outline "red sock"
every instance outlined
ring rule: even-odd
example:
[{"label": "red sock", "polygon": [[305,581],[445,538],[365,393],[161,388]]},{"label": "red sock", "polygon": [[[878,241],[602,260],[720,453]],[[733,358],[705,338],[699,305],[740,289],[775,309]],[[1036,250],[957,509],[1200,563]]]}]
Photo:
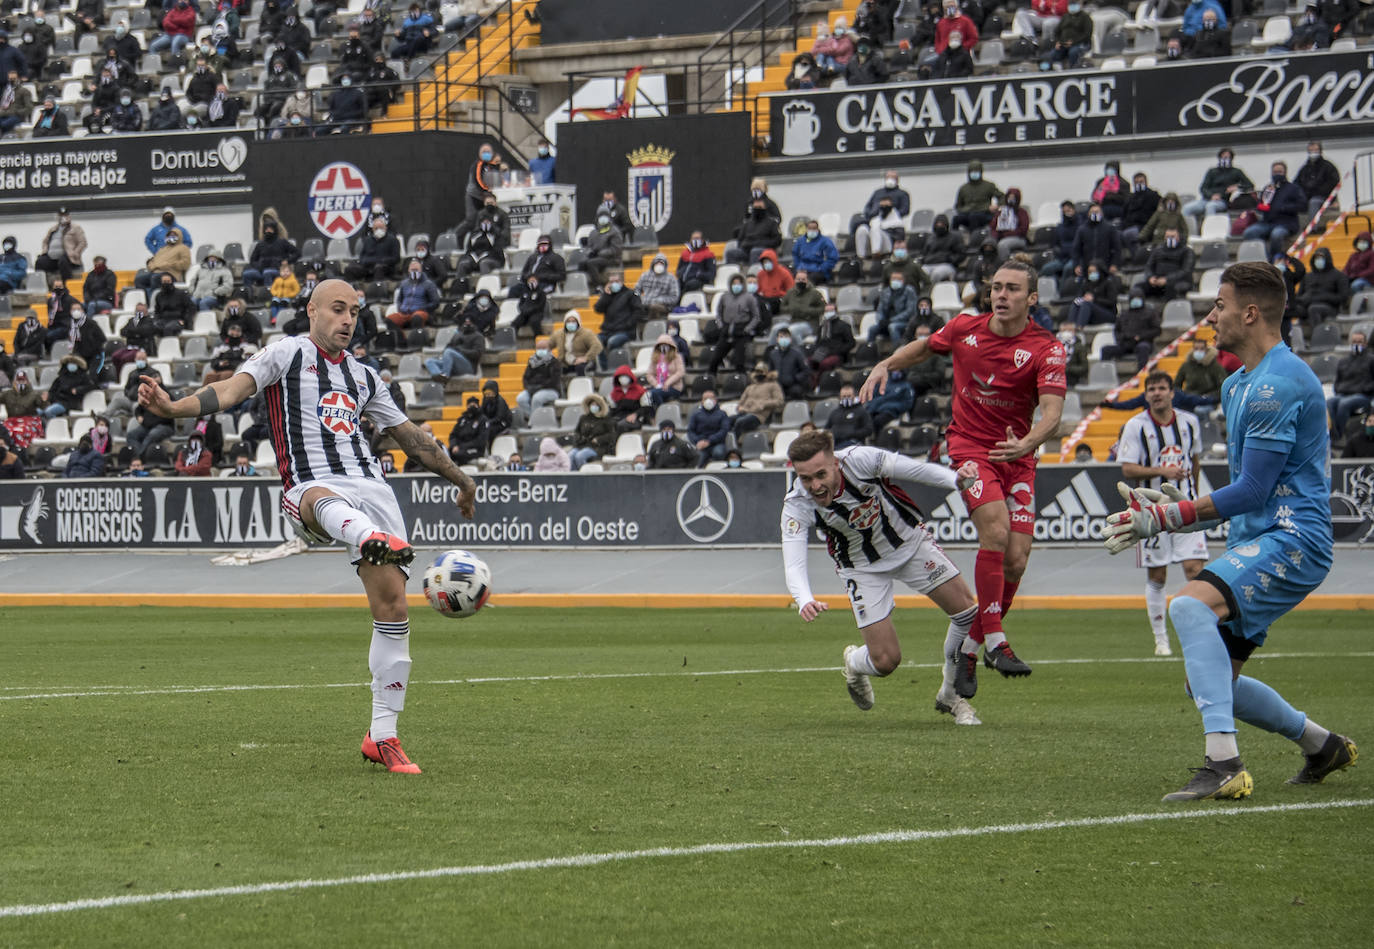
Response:
[{"label": "red sock", "polygon": [[979,609],[979,617],[976,624],[979,629],[977,641],[981,642],[988,633],[1002,633],[1001,615],[1004,592],[1003,553],[995,550],[978,549],[975,563],[975,586]]},{"label": "red sock", "polygon": [[976,614],[970,626],[968,634],[971,641],[979,645],[983,643],[984,639],[984,635],[982,630],[981,613]]},{"label": "red sock", "polygon": [[1019,581],[1004,580],[1003,587],[1003,593],[1001,603],[1001,616],[1004,618],[1009,611],[1019,586]]}]

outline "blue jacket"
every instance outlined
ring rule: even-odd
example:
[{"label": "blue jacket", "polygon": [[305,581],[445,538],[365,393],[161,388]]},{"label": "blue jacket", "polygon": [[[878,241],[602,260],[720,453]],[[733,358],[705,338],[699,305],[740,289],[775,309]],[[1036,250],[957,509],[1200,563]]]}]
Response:
[{"label": "blue jacket", "polygon": [[695,448],[696,443],[702,440],[708,441],[711,446],[722,444],[730,431],[730,419],[722,409],[718,406],[708,412],[704,407],[700,407],[690,415],[688,426],[688,439]]},{"label": "blue jacket", "polygon": [[532,157],[529,162],[529,169],[533,177],[535,184],[547,184],[555,182],[555,171],[556,159],[552,154],[547,157]]},{"label": "blue jacket", "polygon": [[424,29],[433,27],[434,19],[429,13],[422,11],[418,17],[406,16],[401,25],[402,39],[407,41],[418,39]]},{"label": "blue jacket", "polygon": [[1069,261],[1073,259],[1074,245],[1080,224],[1078,217],[1066,218],[1061,215],[1061,221],[1055,226],[1052,238],[1056,257],[1061,260]]},{"label": "blue jacket", "polygon": [[71,452],[64,474],[66,478],[100,477],[105,474],[106,460],[105,455],[93,448],[87,451],[76,449]]},{"label": "blue jacket", "polygon": [[876,397],[866,406],[871,417],[882,414],[899,417],[913,406],[915,397],[914,390],[910,384],[903,380],[890,380],[883,394]]},{"label": "blue jacket", "polygon": [[1299,215],[1306,210],[1308,202],[1305,192],[1296,184],[1286,179],[1277,188],[1270,202],[1269,211],[1258,211],[1262,223],[1285,227],[1294,236],[1300,231]]},{"label": "blue jacket", "polygon": [[0,255],[0,281],[6,282],[13,288],[19,288],[23,286],[26,277],[28,264],[24,256],[16,251]]},{"label": "blue jacket", "polygon": [[1218,29],[1226,29],[1228,24],[1226,12],[1216,0],[1200,0],[1200,2],[1191,2],[1185,9],[1182,19],[1181,31],[1184,35],[1193,36],[1202,29],[1204,13],[1210,9],[1218,16]]},{"label": "blue jacket", "polygon": [[834,242],[824,234],[820,234],[813,240],[805,236],[794,241],[791,252],[795,270],[805,270],[808,274],[816,275],[828,280],[838,260],[838,253]]},{"label": "blue jacket", "polygon": [[395,292],[395,306],[398,311],[405,314],[413,313],[418,310],[433,311],[440,301],[440,293],[435,283],[426,277],[418,281],[411,279],[407,278],[400,281]]},{"label": "blue jacket", "polygon": [[882,288],[877,308],[878,322],[885,327],[893,323],[904,327],[916,313],[918,300],[915,290],[904,284],[900,291],[895,291],[890,286]]},{"label": "blue jacket", "polygon": [[165,245],[167,235],[171,229],[175,228],[180,231],[182,242],[189,248],[193,246],[192,238],[187,229],[179,222],[175,223],[170,227],[160,221],[150,229],[145,237],[144,243],[150,254],[154,254]]},{"label": "blue jacket", "polygon": [[30,78],[28,63],[23,54],[14,46],[7,43],[0,47],[0,75],[7,76],[9,71],[13,70],[23,78]]}]

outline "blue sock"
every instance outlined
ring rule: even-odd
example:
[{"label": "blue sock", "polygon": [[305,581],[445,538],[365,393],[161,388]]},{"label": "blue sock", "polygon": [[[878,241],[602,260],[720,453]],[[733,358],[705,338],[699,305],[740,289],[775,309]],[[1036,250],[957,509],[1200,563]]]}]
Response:
[{"label": "blue sock", "polygon": [[1259,680],[1245,676],[1238,676],[1233,685],[1234,717],[1251,725],[1296,741],[1302,736],[1306,722],[1306,715],[1293,707],[1271,687]]},{"label": "blue sock", "polygon": [[1231,661],[1218,632],[1218,623],[1214,612],[1197,598],[1179,595],[1170,603],[1169,612],[1182,648],[1187,676],[1193,698],[1201,714],[1205,733],[1236,732],[1233,710]]}]

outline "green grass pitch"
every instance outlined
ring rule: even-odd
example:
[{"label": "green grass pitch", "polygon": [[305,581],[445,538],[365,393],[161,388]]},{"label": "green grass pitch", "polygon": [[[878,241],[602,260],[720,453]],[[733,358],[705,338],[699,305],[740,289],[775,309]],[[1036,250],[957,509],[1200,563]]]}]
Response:
[{"label": "green grass pitch", "polygon": [[[905,664],[876,687],[877,707],[863,714],[849,702],[838,667],[842,645],[858,639],[847,612],[834,610],[808,626],[787,610],[490,609],[463,623],[415,612],[412,683],[400,734],[424,776],[389,775],[357,753],[369,717],[364,610],[30,609],[0,612],[3,816],[0,820],[0,946],[891,946],[1365,946],[1374,923],[1374,765],[1366,761],[1311,788],[1285,785],[1302,761],[1290,742],[1242,726],[1240,746],[1257,785],[1249,801],[1166,807],[1158,799],[1183,783],[1203,752],[1197,712],[1183,693],[1181,660],[1156,660],[1141,612],[1013,611],[1007,628],[1035,675],[1013,682],[983,671],[975,704],[986,725],[962,728],[932,710],[944,619],[929,609],[899,614]],[[1321,721],[1374,749],[1374,639],[1367,613],[1309,613],[1286,617],[1248,668]],[[477,866],[490,872],[265,890],[260,885]],[[243,891],[144,903],[118,902],[154,893],[238,887]],[[54,904],[109,897],[115,904],[59,912]],[[548,862],[595,854],[621,856],[582,867]],[[863,837],[890,831],[934,832],[920,840]]]}]

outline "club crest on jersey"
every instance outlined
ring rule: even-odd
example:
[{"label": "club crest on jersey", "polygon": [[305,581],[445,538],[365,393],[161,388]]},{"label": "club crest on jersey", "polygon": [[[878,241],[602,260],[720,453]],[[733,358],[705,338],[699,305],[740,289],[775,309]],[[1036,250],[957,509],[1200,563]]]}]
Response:
[{"label": "club crest on jersey", "polygon": [[984,488],[984,482],[980,479],[974,482],[967,490],[967,493],[976,500],[980,499]]},{"label": "club crest on jersey", "polygon": [[1032,353],[1027,350],[1018,348],[1014,351],[1013,358],[1014,366],[1019,369],[1025,365],[1032,357]]},{"label": "club crest on jersey", "polygon": [[849,512],[847,519],[850,526],[858,530],[866,530],[872,528],[877,522],[881,513],[880,504],[876,497],[871,497]]},{"label": "club crest on jersey", "polygon": [[353,435],[357,429],[358,423],[357,402],[345,392],[334,391],[327,393],[320,397],[317,407],[317,412],[322,426],[327,430],[337,435],[347,437]]}]

